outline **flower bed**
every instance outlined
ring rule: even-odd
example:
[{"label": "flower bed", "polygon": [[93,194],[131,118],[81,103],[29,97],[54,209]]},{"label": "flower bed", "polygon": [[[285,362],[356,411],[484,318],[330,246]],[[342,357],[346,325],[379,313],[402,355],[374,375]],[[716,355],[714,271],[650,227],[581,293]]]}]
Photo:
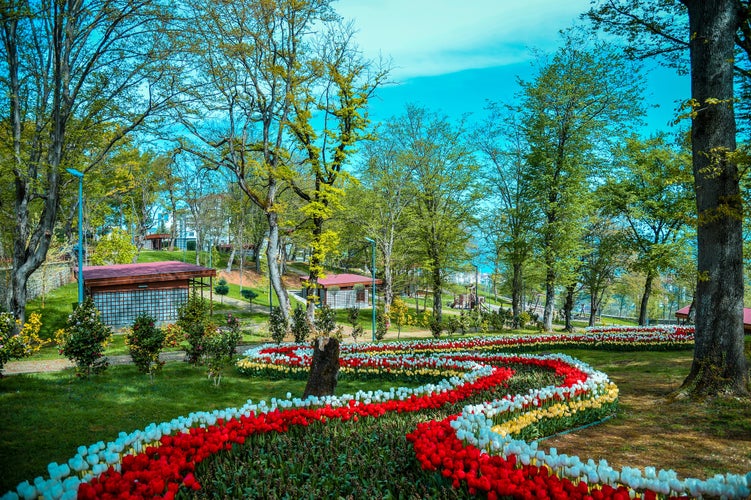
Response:
[{"label": "flower bed", "polygon": [[[20,484],[16,491],[5,496],[31,498],[44,494],[54,498],[115,498],[172,498],[179,488],[197,489],[201,487],[193,474],[196,464],[256,433],[286,432],[290,427],[335,419],[354,420],[364,416],[379,417],[391,412],[417,411],[463,400],[471,395],[505,383],[514,371],[508,366],[535,366],[553,370],[561,383],[478,405],[466,406],[461,413],[444,420],[425,423],[409,435],[417,457],[425,469],[438,471],[457,485],[466,484],[471,493],[525,497],[596,498],[617,498],[691,495],[741,497],[748,495],[751,474],[716,476],[708,480],[680,479],[671,471],[611,469],[605,461],[584,463],[577,458],[538,451],[536,442],[523,439],[598,421],[615,410],[617,389],[604,374],[572,358],[561,355],[510,355],[497,352],[514,344],[507,337],[451,341],[342,346],[341,366],[352,375],[386,375],[398,372],[431,378],[440,372],[450,375],[441,381],[414,388],[393,388],[388,391],[370,391],[337,397],[273,399],[221,411],[194,413],[129,434],[121,433],[116,441],[83,447],[65,464],[49,464],[50,477]],[[309,362],[310,350],[306,345],[262,346],[248,351],[240,367],[246,373],[267,373],[271,370],[299,374]],[[617,346],[629,339],[632,344],[675,346],[688,341],[689,332],[589,332],[589,342]],[[565,342],[570,336],[541,336],[530,336],[547,348],[558,340]],[[528,337],[512,337],[520,345],[530,345]],[[587,342],[583,336],[575,342]]]}]

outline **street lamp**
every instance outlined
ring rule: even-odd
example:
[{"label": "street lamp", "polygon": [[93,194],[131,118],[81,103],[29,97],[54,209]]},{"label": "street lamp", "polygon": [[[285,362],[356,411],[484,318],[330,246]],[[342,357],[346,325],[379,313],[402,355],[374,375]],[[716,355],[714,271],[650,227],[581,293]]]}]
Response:
[{"label": "street lamp", "polygon": [[76,169],[66,168],[67,173],[68,172],[79,180],[78,209],[79,216],[78,225],[79,238],[78,245],[78,301],[79,305],[83,302],[84,290],[83,265],[83,194],[83,182],[84,174]]},{"label": "street lamp", "polygon": [[375,240],[366,237],[365,240],[370,242],[371,244],[372,261],[371,265],[372,285],[372,300],[371,298],[372,306],[372,342],[375,342],[376,338],[376,300],[376,255],[375,250],[376,252]]}]

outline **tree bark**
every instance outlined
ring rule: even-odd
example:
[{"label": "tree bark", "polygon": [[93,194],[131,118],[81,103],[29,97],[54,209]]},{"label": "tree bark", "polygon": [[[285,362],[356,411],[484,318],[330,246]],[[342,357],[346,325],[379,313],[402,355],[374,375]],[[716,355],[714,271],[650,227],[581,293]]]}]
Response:
[{"label": "tree bark", "polygon": [[442,286],[443,282],[441,274],[441,269],[437,266],[435,266],[432,271],[431,278],[432,276],[433,298],[433,318],[439,322],[442,320]]},{"label": "tree bark", "polygon": [[543,318],[543,327],[546,332],[552,332],[553,313],[555,302],[555,281],[556,277],[554,268],[553,267],[553,263],[547,263],[546,280],[546,285],[545,304]]},{"label": "tree bark", "polygon": [[564,330],[568,332],[573,332],[572,317],[572,313],[574,305],[574,296],[576,285],[574,284],[566,287],[566,295],[564,303],[564,315],[565,323]]},{"label": "tree bark", "polygon": [[512,291],[511,289],[513,324],[513,328],[519,328],[518,318],[522,311],[522,306],[521,306],[523,291],[523,268],[522,264],[514,263],[512,269]]},{"label": "tree bark", "polygon": [[339,341],[333,337],[323,337],[316,339],[313,343],[314,351],[311,366],[310,374],[303,395],[303,400],[309,396],[321,396],[334,395],[336,386],[339,367]]},{"label": "tree bark", "polygon": [[692,395],[722,394],[748,395],[749,379],[744,352],[743,307],[743,235],[742,231],[743,205],[740,192],[738,167],[731,155],[736,151],[736,128],[734,112],[733,64],[735,45],[734,37],[745,15],[738,0],[681,0],[688,9],[690,32],[691,92],[695,106],[691,132],[693,164],[698,220],[697,229],[698,275],[696,295],[696,324],[694,358],[690,372],[683,384],[682,391]]},{"label": "tree bark", "polygon": [[654,274],[650,270],[646,277],[644,288],[640,304],[638,323],[641,326],[647,325],[648,317],[648,305],[651,294],[654,278]]},{"label": "tree bark", "polygon": [[286,323],[289,324],[290,320],[289,307],[289,302],[285,287],[283,283],[280,271],[279,252],[279,230],[277,222],[277,213],[271,210],[266,213],[269,224],[269,238],[266,253],[270,279],[272,287],[276,293],[279,301],[281,311]]}]

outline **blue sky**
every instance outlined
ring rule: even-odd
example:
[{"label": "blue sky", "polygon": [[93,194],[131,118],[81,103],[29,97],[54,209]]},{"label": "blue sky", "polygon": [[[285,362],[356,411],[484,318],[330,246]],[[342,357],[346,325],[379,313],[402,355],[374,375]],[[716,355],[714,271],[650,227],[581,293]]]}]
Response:
[{"label": "blue sky", "polygon": [[[336,11],[347,20],[353,20],[357,32],[355,40],[368,58],[391,58],[393,68],[391,76],[395,83],[382,88],[370,105],[370,116],[375,121],[385,120],[403,113],[406,104],[412,103],[456,117],[466,112],[481,114],[487,100],[509,102],[518,91],[517,78],[532,79],[533,48],[552,53],[560,42],[559,31],[574,25],[580,14],[589,8],[590,0],[527,0],[523,2],[506,0],[369,0],[341,0],[335,4]],[[660,106],[648,112],[646,132],[669,129],[668,122],[673,118],[678,101],[689,98],[689,81],[687,76],[678,76],[674,70],[655,66],[648,74],[648,88],[645,96],[649,104]]]}]

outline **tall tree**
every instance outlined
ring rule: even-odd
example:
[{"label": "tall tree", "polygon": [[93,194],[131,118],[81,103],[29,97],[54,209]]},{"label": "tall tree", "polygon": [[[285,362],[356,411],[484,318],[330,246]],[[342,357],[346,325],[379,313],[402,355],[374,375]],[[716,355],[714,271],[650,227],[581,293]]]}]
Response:
[{"label": "tall tree", "polygon": [[398,130],[405,153],[401,158],[405,165],[412,173],[410,189],[413,194],[413,236],[419,244],[433,293],[433,320],[439,323],[442,319],[442,292],[447,272],[467,260],[467,246],[470,236],[470,230],[475,223],[477,196],[477,178],[478,166],[474,157],[467,132],[462,125],[454,125],[445,116],[408,104],[405,114],[398,121]]},{"label": "tall tree", "polygon": [[[13,266],[7,307],[19,319],[25,318],[26,283],[30,275],[44,261],[58,216],[60,194],[73,180],[61,171],[64,164],[85,172],[92,171],[124,137],[145,124],[149,118],[167,107],[173,99],[171,66],[162,59],[171,50],[166,27],[170,5],[160,0],[101,0],[87,3],[81,0],[46,2],[30,0],[4,1],[0,7],[0,59],[0,112],[7,133],[2,134],[2,163],[13,171],[14,209]],[[91,129],[99,129],[102,123],[109,124],[111,134],[106,141],[91,149],[80,148],[81,141],[87,141]],[[74,164],[69,158],[75,151],[85,151]]]},{"label": "tall tree", "polygon": [[[354,29],[337,21],[326,25],[318,39],[310,45],[307,63],[292,102],[293,111],[289,126],[294,142],[295,151],[299,156],[303,175],[301,181],[292,180],[293,189],[303,201],[302,212],[309,220],[311,253],[309,264],[310,274],[304,285],[309,290],[308,297],[313,296],[318,286],[318,279],[324,277],[324,264],[327,255],[338,246],[338,235],[327,223],[341,207],[343,192],[341,188],[343,179],[348,175],[343,169],[358,142],[366,138],[368,100],[385,79],[387,72],[364,58],[353,41]],[[315,303],[308,301],[308,318],[312,322]]]},{"label": "tall tree", "polygon": [[488,106],[488,117],[479,127],[474,139],[485,166],[485,177],[488,182],[489,194],[493,207],[488,218],[489,224],[488,236],[492,243],[495,254],[511,271],[511,299],[514,327],[518,329],[518,318],[522,311],[524,269],[533,255],[534,245],[534,233],[537,217],[532,199],[532,184],[527,173],[528,166],[527,159],[529,152],[518,116],[511,110],[504,111],[502,106],[494,103]]},{"label": "tall tree", "polygon": [[409,153],[402,148],[402,138],[399,134],[399,123],[394,120],[382,124],[375,133],[376,138],[364,146],[359,176],[362,186],[354,191],[352,198],[351,226],[357,228],[361,239],[363,233],[373,238],[382,257],[378,267],[382,271],[383,281],[384,307],[387,315],[394,297],[395,273],[404,272],[399,266],[407,247],[409,216],[408,208],[412,199],[409,181],[412,177],[411,167],[404,160],[404,155]]},{"label": "tall tree", "polygon": [[[564,35],[563,45],[549,61],[543,61],[534,82],[524,82],[521,106],[530,153],[528,158],[535,202],[544,220],[539,232],[546,273],[546,292],[543,324],[546,331],[551,331],[557,284],[569,285],[573,278],[575,266],[579,259],[580,241],[589,175],[593,172],[598,153],[602,155],[608,146],[607,141],[616,139],[626,125],[640,114],[639,98],[641,80],[638,73],[615,48],[602,42],[589,43],[581,33],[570,31]],[[623,74],[630,77],[624,81]]]},{"label": "tall tree", "polygon": [[751,49],[751,7],[746,0],[660,0],[641,7],[635,0],[609,0],[588,14],[598,25],[636,42],[648,40],[661,51],[689,49],[691,81],[692,158],[698,219],[697,234],[698,274],[696,299],[696,340],[692,368],[683,385],[682,391],[694,394],[728,393],[746,396],[749,391],[749,379],[744,352],[743,311],[743,273],[742,202],[740,192],[740,179],[736,156],[736,125],[734,105],[734,71],[748,78]]},{"label": "tall tree", "polygon": [[237,1],[185,0],[189,11],[183,33],[187,50],[186,79],[193,84],[191,94],[194,100],[192,112],[180,114],[179,120],[190,132],[192,140],[183,142],[182,147],[203,159],[206,164],[226,169],[234,175],[239,186],[252,202],[265,212],[268,224],[268,241],[266,252],[270,280],[278,298],[283,317],[289,323],[289,301],[282,277],[282,262],[280,226],[285,204],[279,201],[280,194],[295,173],[289,145],[289,125],[294,112],[293,101],[300,97],[299,85],[305,77],[305,59],[314,27],[333,16],[329,0],[286,0],[263,2],[247,0]]},{"label": "tall tree", "polygon": [[639,310],[639,325],[647,325],[649,301],[653,284],[660,274],[671,267],[683,244],[684,231],[693,221],[694,215],[689,156],[666,143],[665,135],[658,135],[646,140],[641,140],[635,137],[630,137],[615,155],[616,163],[609,179],[601,191],[606,212],[611,216],[624,218],[628,247],[636,254],[631,268],[645,275],[645,283]]}]

